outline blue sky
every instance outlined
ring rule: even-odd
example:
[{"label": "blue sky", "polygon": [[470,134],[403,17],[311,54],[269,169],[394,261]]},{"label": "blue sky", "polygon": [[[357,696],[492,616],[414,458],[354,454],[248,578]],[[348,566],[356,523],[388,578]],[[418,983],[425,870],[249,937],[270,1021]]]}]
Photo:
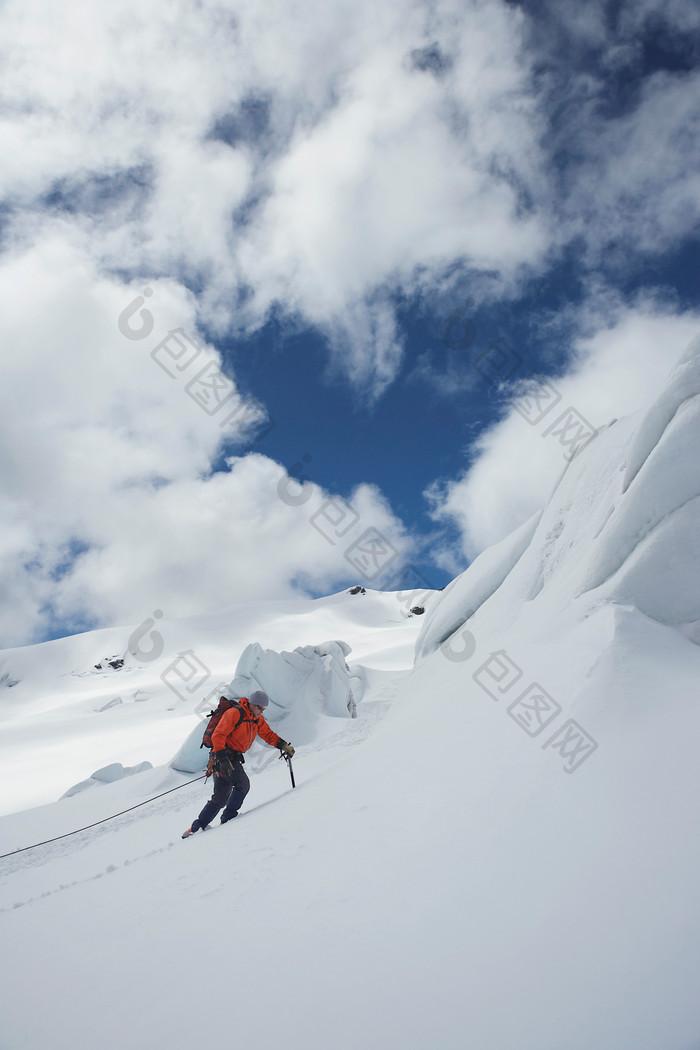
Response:
[{"label": "blue sky", "polygon": [[[199,4],[122,0],[87,15],[77,0],[63,5],[60,24],[48,0],[10,0],[0,13],[4,76],[1,172],[0,307],[4,368],[2,431],[5,470],[0,540],[1,645],[21,644],[104,625],[137,623],[157,608],[172,618],[215,609],[230,601],[326,594],[354,582],[391,587],[411,569],[439,587],[541,508],[575,448],[567,434],[587,439],[614,417],[643,409],[691,338],[700,331],[700,13],[692,0],[550,1],[517,4],[503,0],[270,1],[206,0]],[[253,406],[275,424],[256,442],[222,421],[212,375],[238,420]],[[328,507],[347,510],[348,529],[332,539],[317,527]],[[551,413],[532,413],[532,382],[546,385]],[[381,540],[390,554],[380,572],[372,567]],[[356,557],[368,529],[374,548]]]}]

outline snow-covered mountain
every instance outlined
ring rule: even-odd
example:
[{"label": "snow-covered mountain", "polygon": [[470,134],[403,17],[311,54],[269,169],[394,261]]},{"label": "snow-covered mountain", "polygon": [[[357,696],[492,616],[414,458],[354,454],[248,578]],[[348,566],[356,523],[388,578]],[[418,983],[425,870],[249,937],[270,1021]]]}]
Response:
[{"label": "snow-covered mountain", "polygon": [[[699,789],[700,555],[700,343],[684,356],[650,411],[609,425],[568,464],[544,512],[478,559],[442,593],[427,596],[425,616],[409,616],[405,595],[341,594],[318,601],[238,607],[195,620],[166,623],[154,613],[138,626],[2,653],[5,793],[24,792],[23,801],[47,801],[109,762],[151,762],[155,767],[0,820],[0,853],[8,853],[139,805],[115,820],[2,860],[0,926],[9,968],[1,990],[2,1048],[189,1047],[213,1036],[267,1049],[281,1042],[291,1050],[398,1047],[407,1050],[696,1050],[700,1045]],[[261,745],[246,806],[236,822],[182,842],[179,836],[206,799],[206,788],[169,762],[193,731],[203,696],[229,682],[239,662],[241,672],[305,696],[294,792],[283,763]],[[352,692],[357,716],[337,699]]]}]

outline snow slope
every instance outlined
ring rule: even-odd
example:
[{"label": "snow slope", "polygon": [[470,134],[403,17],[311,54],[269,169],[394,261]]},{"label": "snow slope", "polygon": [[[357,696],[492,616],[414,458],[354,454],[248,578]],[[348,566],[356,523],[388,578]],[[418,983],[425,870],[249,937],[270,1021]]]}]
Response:
[{"label": "snow slope", "polygon": [[[244,650],[252,643],[280,652],[335,639],[350,645],[349,661],[361,668],[367,660],[376,670],[409,669],[420,618],[409,616],[410,595],[369,591],[354,596],[346,592],[314,601],[263,602],[234,605],[218,613],[179,620],[148,616],[141,625],[103,630],[0,653],[0,814],[52,801],[102,767],[116,762],[130,767],[146,761],[156,766],[168,761],[230,683]],[[114,655],[125,662],[115,670],[105,660]],[[320,728],[308,726],[311,735]]]},{"label": "snow slope", "polygon": [[[297,613],[312,636],[273,641],[269,617],[249,618],[247,639],[279,651],[332,638],[348,641],[366,676],[356,718],[336,718],[295,755],[296,791],[274,752],[256,768],[247,805],[235,822],[182,841],[179,836],[206,799],[206,789],[166,765],[0,820],[0,853],[65,832],[178,786],[156,801],[78,835],[0,860],[0,932],[8,967],[0,987],[1,1047],[16,1050],[166,1046],[180,1050],[217,1037],[255,1048],[455,1050],[698,1050],[700,1043],[699,789],[700,667],[698,588],[695,392],[677,371],[651,412],[605,429],[568,467],[543,514],[431,599],[424,618],[389,617],[386,596],[334,597]],[[685,378],[695,366],[697,347],[680,364]],[[418,659],[412,671],[406,651],[415,644]]]}]

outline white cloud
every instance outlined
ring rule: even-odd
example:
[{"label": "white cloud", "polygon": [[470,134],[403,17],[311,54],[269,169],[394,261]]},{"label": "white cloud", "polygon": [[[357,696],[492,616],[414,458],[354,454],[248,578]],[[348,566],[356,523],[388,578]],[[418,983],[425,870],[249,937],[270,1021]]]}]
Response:
[{"label": "white cloud", "polygon": [[321,531],[310,522],[313,514],[321,512],[329,496],[316,486],[309,485],[305,503],[286,502],[279,492],[290,491],[296,499],[302,492],[293,480],[286,488],[287,477],[280,465],[261,455],[252,454],[229,461],[227,470],[205,477],[179,479],[154,491],[139,487],[113,500],[113,513],[101,520],[101,544],[82,557],[68,577],[56,588],[54,599],[58,612],[67,617],[95,613],[114,622],[150,612],[154,602],[167,614],[177,616],[224,606],[233,601],[298,597],[306,586],[324,589],[344,579],[365,583],[375,572],[377,561],[364,557],[364,575],[343,554],[369,527],[374,527],[406,557],[409,547],[400,525],[379,493],[365,487],[352,498],[354,528],[339,538],[325,513],[321,521]]},{"label": "white cloud", "polygon": [[[316,530],[308,520],[328,496],[310,484],[302,502],[284,497],[282,466],[257,453],[229,460],[227,469],[211,474],[212,463],[238,420],[222,429],[223,420],[245,406],[230,379],[220,392],[229,399],[219,408],[211,389],[200,384],[221,376],[219,355],[197,333],[194,298],[174,281],[152,281],[152,296],[143,296],[144,283],[128,285],[98,275],[79,246],[71,245],[55,233],[27,254],[6,258],[0,269],[0,310],[4,356],[0,401],[0,440],[5,449],[3,515],[0,524],[0,584],[4,593],[0,621],[4,645],[28,642],[56,624],[134,622],[157,606],[173,617],[206,610],[236,599],[288,596],[303,592],[303,585],[324,589],[358,574],[343,556],[346,549],[367,527],[374,526],[406,557],[411,543],[379,492],[364,486],[350,498],[356,514],[341,540]],[[139,334],[143,309],[151,319],[142,338],[126,338],[118,324],[138,298],[127,332]]]},{"label": "white cloud", "polygon": [[519,15],[497,4],[473,4],[469,20],[455,23],[450,5],[439,5],[432,28],[444,50],[445,72],[439,78],[411,67],[408,56],[418,40],[410,18],[402,20],[401,4],[392,9],[395,23],[390,38],[369,41],[361,62],[346,75],[338,103],[311,126],[302,126],[271,171],[271,194],[244,239],[240,255],[243,272],[256,290],[256,307],[262,313],[274,299],[286,302],[328,333],[342,365],[357,383],[373,382],[379,392],[393,378],[400,360],[400,347],[386,303],[378,307],[374,288],[411,286],[426,267],[436,278],[457,259],[510,280],[521,265],[540,261],[548,241],[536,212],[520,214],[517,181],[537,192],[542,160],[537,145],[538,122],[527,88],[527,67],[519,52]]},{"label": "white cloud", "polygon": [[690,34],[700,28],[700,10],[695,0],[634,0],[634,2],[628,2],[622,11],[621,19],[623,30],[628,33],[632,33],[645,26],[663,27]]},{"label": "white cloud", "polygon": [[561,398],[540,423],[532,425],[512,407],[502,420],[478,437],[473,464],[460,478],[434,485],[428,493],[436,520],[452,522],[461,531],[463,555],[471,561],[480,551],[504,537],[545,505],[566,464],[565,454],[571,452],[555,434],[545,434],[552,421],[571,406],[596,429],[607,425],[612,419],[631,414],[650,404],[681,353],[700,329],[700,313],[678,313],[651,299],[632,306],[606,304],[607,323],[595,322],[601,311],[592,304],[579,322],[590,333],[579,338],[573,348],[573,363],[566,375],[551,381]]},{"label": "white cloud", "polygon": [[[82,3],[65,4],[59,21],[47,0],[5,4],[0,20],[8,60],[3,82],[7,113],[0,129],[3,187],[11,207],[25,212],[12,233],[30,243],[57,205],[85,233],[95,262],[122,270],[193,276],[204,286],[198,303],[201,319],[220,328],[260,324],[273,302],[324,331],[331,345],[336,366],[364,389],[379,394],[397,373],[402,349],[387,291],[409,286],[427,269],[438,275],[457,260],[512,281],[520,266],[539,262],[548,239],[536,209],[522,210],[522,189],[535,201],[543,178],[538,116],[521,37],[523,15],[500,0],[441,1],[429,8],[419,1],[306,3],[205,2],[194,9],[183,3],[124,0],[86,12]],[[257,99],[263,106],[258,128],[241,130],[245,103]],[[243,285],[254,291],[244,315],[235,304]],[[411,56],[426,49],[439,57],[423,65]],[[230,127],[225,142],[210,140],[215,128]],[[248,204],[248,221],[233,220],[238,207]]]},{"label": "white cloud", "polygon": [[[606,116],[603,68],[636,61],[636,33],[657,22],[672,31],[692,30],[695,16],[687,0],[624,5],[614,31],[602,3],[549,5],[538,18],[503,0],[395,0],[379,5],[366,0],[300,3],[295,0],[204,2],[194,8],[180,0],[116,0],[108,5],[63,4],[59,16],[48,0],[12,0],[0,11],[4,115],[0,125],[0,184],[11,209],[25,212],[11,224],[11,236],[32,244],[57,206],[84,233],[96,264],[197,279],[199,317],[219,330],[258,325],[274,303],[327,334],[336,367],[364,389],[380,395],[401,367],[402,347],[390,294],[435,285],[455,264],[491,277],[491,293],[516,290],[522,274],[545,264],[548,251],[579,236],[595,258],[613,240],[656,253],[688,233],[700,217],[698,106],[700,80],[691,74],[652,77],[635,103],[619,115]],[[536,77],[540,53],[532,35],[543,28],[552,48],[565,32],[581,54],[597,52],[601,68]],[[552,107],[567,113],[553,146],[564,146],[567,168],[559,185],[545,147]],[[260,105],[257,121],[244,118],[253,103]],[[245,312],[238,305],[241,287],[249,292]],[[551,53],[546,63],[554,70],[560,55]]]},{"label": "white cloud", "polygon": [[541,5],[525,20],[526,52],[537,77],[537,103],[542,112],[550,196],[545,210],[553,249],[575,245],[578,260],[587,268],[621,272],[638,266],[640,253],[663,254],[688,238],[696,238],[700,221],[699,142],[700,78],[698,74],[700,12],[693,0],[624,0],[613,8],[603,0],[590,0],[585,5],[573,0],[552,0]]},{"label": "white cloud", "polygon": [[571,223],[595,252],[603,251],[612,242],[622,242],[627,259],[632,252],[662,253],[696,231],[700,220],[700,94],[700,75],[658,73],[643,86],[639,104],[632,112],[603,123],[594,121],[580,131],[580,143],[588,155],[574,176],[566,209]]}]

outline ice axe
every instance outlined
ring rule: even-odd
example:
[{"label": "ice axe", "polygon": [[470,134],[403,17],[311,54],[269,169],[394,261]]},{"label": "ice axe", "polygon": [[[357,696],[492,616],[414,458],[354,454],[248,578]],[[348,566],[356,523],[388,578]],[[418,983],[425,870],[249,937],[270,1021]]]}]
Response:
[{"label": "ice axe", "polygon": [[292,763],[291,757],[281,752],[280,757],[284,759],[289,769],[291,779],[292,787],[293,789],[296,786],[295,781]]}]

